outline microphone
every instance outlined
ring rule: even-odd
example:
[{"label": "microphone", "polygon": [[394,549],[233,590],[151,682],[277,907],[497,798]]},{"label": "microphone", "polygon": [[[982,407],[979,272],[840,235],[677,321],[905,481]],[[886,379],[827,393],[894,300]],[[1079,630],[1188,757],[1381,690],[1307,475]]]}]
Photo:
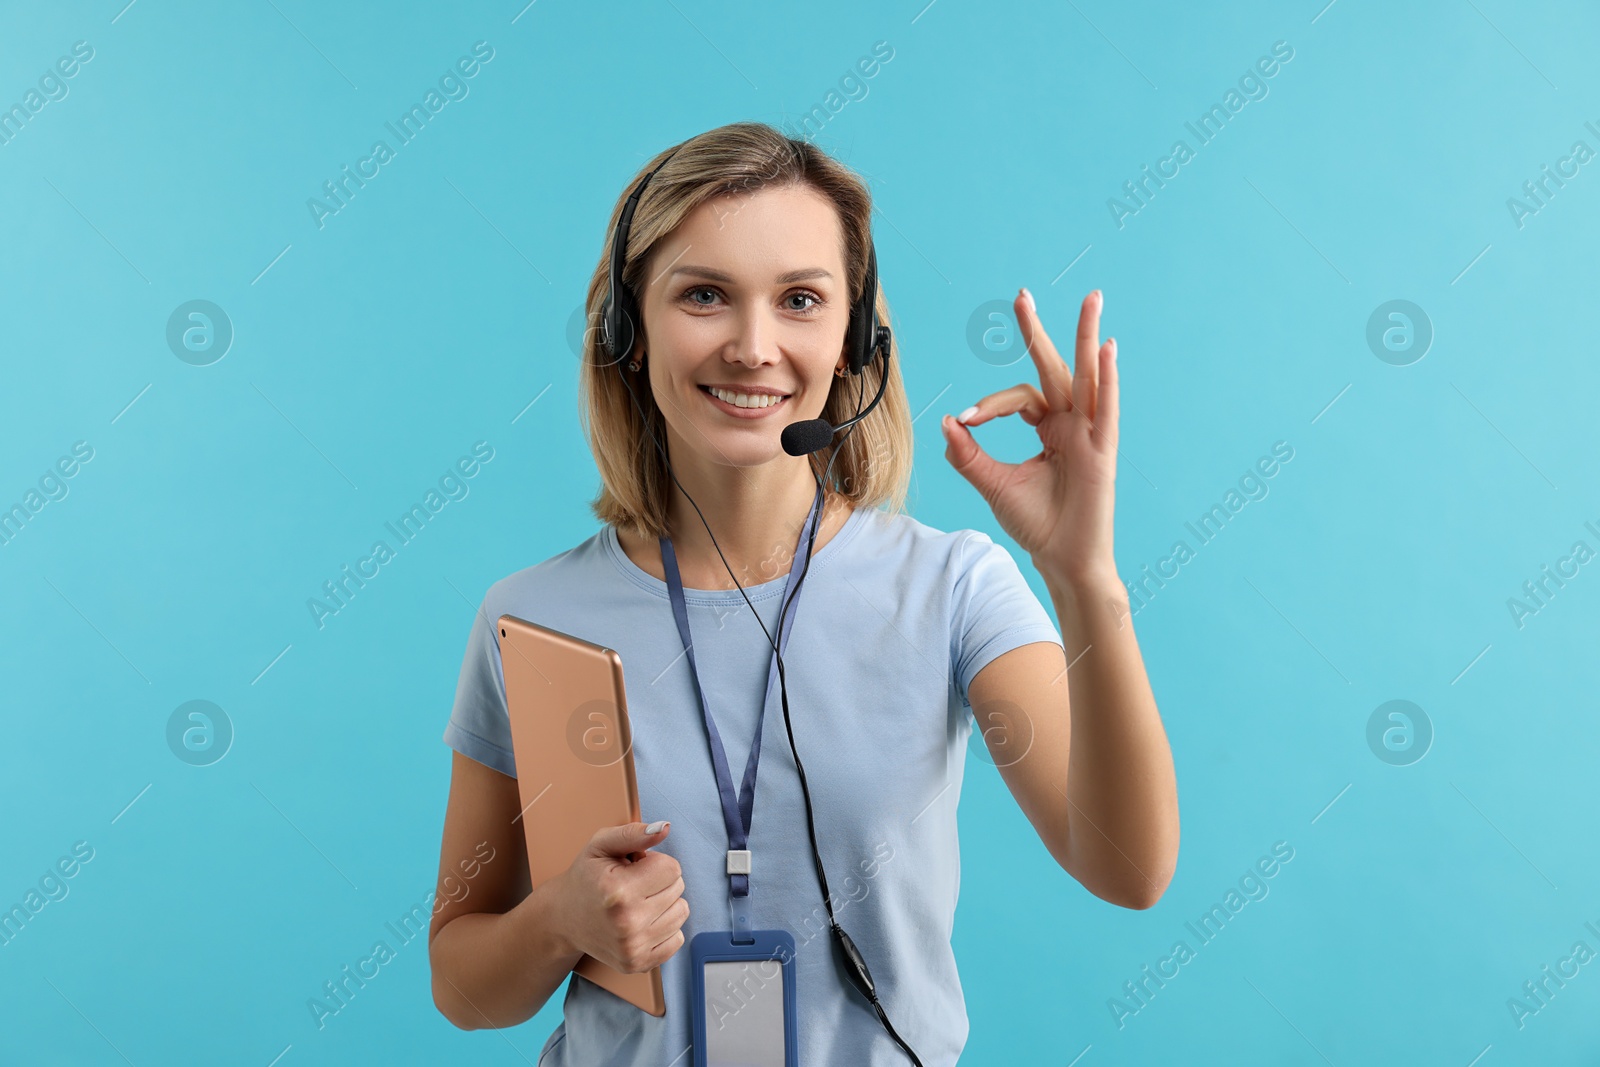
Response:
[{"label": "microphone", "polygon": [[837,430],[826,420],[821,418],[793,423],[784,428],[781,434],[782,447],[787,454],[798,457],[812,454],[829,444]]},{"label": "microphone", "polygon": [[799,421],[786,426],[781,433],[781,445],[787,454],[798,457],[814,453],[827,446],[838,432],[851,426],[869,414],[881,401],[887,382],[887,344],[882,350],[884,361],[884,370],[876,394],[866,408],[851,418],[836,426],[823,418]]}]

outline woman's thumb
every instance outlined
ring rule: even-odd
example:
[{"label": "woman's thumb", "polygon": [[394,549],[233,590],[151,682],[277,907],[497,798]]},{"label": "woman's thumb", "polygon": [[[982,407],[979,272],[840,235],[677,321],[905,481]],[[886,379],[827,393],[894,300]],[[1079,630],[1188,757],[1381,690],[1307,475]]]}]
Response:
[{"label": "woman's thumb", "polygon": [[946,415],[941,421],[941,427],[947,442],[945,457],[957,471],[987,498],[986,491],[995,476],[998,463],[982,449],[969,429],[952,416]]},{"label": "woman's thumb", "polygon": [[660,843],[667,835],[671,824],[667,820],[652,823],[634,822],[600,829],[591,839],[591,847],[597,854],[622,858]]}]

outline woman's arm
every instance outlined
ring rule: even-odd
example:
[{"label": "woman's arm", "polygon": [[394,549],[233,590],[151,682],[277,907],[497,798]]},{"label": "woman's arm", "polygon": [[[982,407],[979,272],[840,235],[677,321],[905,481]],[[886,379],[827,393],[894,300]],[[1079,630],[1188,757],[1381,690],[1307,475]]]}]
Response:
[{"label": "woman's arm", "polygon": [[968,686],[976,728],[982,731],[1004,780],[1051,854],[1063,868],[1095,895],[1124,907],[1142,909],[1156,904],[1175,872],[1179,842],[1179,816],[1173,759],[1127,613],[1127,592],[1115,578],[1071,582],[1059,575],[1045,575],[1071,665],[1055,643],[1035,643],[1010,650],[983,668]]},{"label": "woman's arm", "polygon": [[[517,781],[455,752],[442,847],[436,910],[431,923],[429,946],[434,1001],[440,1012],[457,1027],[468,1029],[517,1025],[539,1012],[582,955],[567,942],[555,917],[554,880],[530,892],[525,840],[520,823],[513,822],[520,809]],[[463,877],[476,860],[478,867],[473,878]]]},{"label": "woman's arm", "polygon": [[[1024,339],[1038,371],[1040,387],[1022,383],[982,399],[958,419],[945,418],[946,458],[984,495],[1002,526],[1029,554],[1051,593],[1065,648],[1038,643],[1014,649],[988,664],[968,686],[976,721],[993,747],[995,711],[1016,719],[1015,728],[1031,730],[1032,746],[1001,773],[1057,861],[1095,894],[1130,908],[1148,908],[1159,899],[1175,870],[1179,838],[1177,797],[1172,758],[1131,625],[1127,592],[1118,578],[1113,553],[1114,485],[1118,452],[1119,389],[1115,340],[1098,341],[1103,294],[1097,289],[1082,301],[1075,341],[1076,370],[1068,369],[1043,327],[1031,295],[1024,288],[1013,303]],[[966,427],[1015,413],[1038,430],[1042,452],[1020,464],[1000,463],[983,451]]]},{"label": "woman's arm", "polygon": [[429,934],[434,1002],[443,1015],[462,1030],[516,1025],[535,1015],[585,954],[622,973],[640,973],[661,965],[684,945],[689,908],[679,862],[667,852],[653,850],[667,839],[671,824],[635,822],[599,828],[565,871],[529,891],[530,878],[517,781],[456,752],[441,852],[440,886]]}]

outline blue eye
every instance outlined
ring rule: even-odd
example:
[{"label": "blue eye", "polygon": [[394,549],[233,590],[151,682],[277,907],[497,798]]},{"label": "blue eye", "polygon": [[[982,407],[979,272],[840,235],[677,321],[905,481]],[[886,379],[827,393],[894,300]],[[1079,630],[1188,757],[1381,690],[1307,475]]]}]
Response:
[{"label": "blue eye", "polygon": [[[787,310],[803,316],[812,316],[819,312],[824,303],[818,295],[808,290],[799,290],[785,296],[786,301],[798,298],[811,301],[807,307],[788,306]],[[700,301],[695,298],[695,294],[703,293],[718,294],[714,287],[703,285],[687,288],[680,296],[680,300],[698,307],[706,308],[714,306],[714,303]]]}]

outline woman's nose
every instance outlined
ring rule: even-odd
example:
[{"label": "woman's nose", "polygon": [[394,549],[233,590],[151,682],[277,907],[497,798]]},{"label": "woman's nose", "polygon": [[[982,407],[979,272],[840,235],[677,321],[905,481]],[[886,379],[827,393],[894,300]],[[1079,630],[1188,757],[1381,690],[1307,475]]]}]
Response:
[{"label": "woman's nose", "polygon": [[749,365],[757,365],[773,361],[776,357],[776,329],[768,311],[762,308],[752,308],[740,314],[737,337],[735,343],[735,356],[739,362]]}]

